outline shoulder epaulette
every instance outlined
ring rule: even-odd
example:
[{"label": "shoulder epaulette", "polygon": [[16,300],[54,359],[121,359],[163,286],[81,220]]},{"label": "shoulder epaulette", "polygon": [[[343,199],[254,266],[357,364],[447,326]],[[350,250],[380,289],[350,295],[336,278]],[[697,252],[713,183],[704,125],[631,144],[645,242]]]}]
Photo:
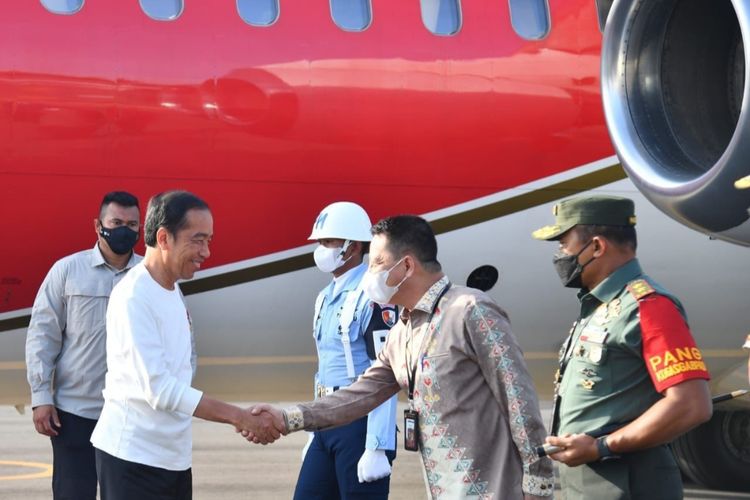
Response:
[{"label": "shoulder epaulette", "polygon": [[631,282],[627,284],[627,289],[636,300],[639,300],[655,292],[655,290],[646,280],[642,279],[638,279]]}]

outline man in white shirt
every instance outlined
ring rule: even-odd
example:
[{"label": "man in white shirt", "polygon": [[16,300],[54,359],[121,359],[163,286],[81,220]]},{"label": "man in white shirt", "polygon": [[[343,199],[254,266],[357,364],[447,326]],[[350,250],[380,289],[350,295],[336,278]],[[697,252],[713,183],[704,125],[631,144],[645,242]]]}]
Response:
[{"label": "man in white shirt", "polygon": [[105,347],[105,315],[111,290],[141,258],[132,251],[139,236],[140,214],[137,198],[128,192],[112,191],[103,197],[93,225],[98,238],[93,248],[75,253],[59,260],[52,266],[41,286],[34,302],[26,340],[27,378],[30,386],[34,425],[38,433],[50,437],[53,451],[52,491],[54,500],[95,500],[97,487],[94,449],[89,440],[103,405],[102,391],[106,370]]},{"label": "man in white shirt", "polygon": [[251,429],[259,432],[261,442],[271,442],[281,436],[268,417],[260,419],[246,410],[209,398],[190,385],[192,374],[190,359],[191,349],[190,320],[176,283],[179,279],[190,279],[210,255],[209,246],[213,233],[213,219],[207,204],[195,195],[184,191],[171,191],[154,196],[149,203],[144,228],[144,237],[147,248],[143,262],[135,267],[113,290],[107,312],[107,372],[104,393],[104,407],[91,439],[96,451],[96,464],[102,500],[192,499],[191,450],[191,416],[232,424],[239,430]]}]

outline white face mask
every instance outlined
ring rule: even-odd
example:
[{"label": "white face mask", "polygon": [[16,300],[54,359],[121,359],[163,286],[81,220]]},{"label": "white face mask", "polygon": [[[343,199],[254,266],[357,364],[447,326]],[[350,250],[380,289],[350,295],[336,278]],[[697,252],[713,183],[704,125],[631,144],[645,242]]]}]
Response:
[{"label": "white face mask", "polygon": [[350,243],[347,239],[343,247],[330,248],[320,245],[314,250],[314,259],[317,267],[324,273],[331,273],[345,264],[348,259],[344,259],[343,256]]},{"label": "white face mask", "polygon": [[366,272],[362,284],[363,289],[371,301],[380,304],[389,304],[392,298],[398,292],[400,285],[409,277],[405,276],[396,286],[391,286],[387,285],[387,280],[391,271],[405,259],[403,257],[389,269],[378,272]]}]

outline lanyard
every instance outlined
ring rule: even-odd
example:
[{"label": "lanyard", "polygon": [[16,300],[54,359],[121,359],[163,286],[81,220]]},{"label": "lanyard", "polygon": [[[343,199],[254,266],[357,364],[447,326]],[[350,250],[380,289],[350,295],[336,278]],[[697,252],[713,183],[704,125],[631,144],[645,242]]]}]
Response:
[{"label": "lanyard", "polygon": [[[412,362],[410,345],[411,339],[411,334],[410,337],[407,341],[406,346],[406,363],[407,367],[408,395],[409,403],[413,408],[413,399],[416,379],[417,359]],[[427,322],[427,331],[422,339],[419,349],[419,359],[423,358],[422,352],[428,337],[431,337],[432,333],[430,327],[441,299],[451,287],[451,283],[448,283],[438,296],[435,302]]]}]

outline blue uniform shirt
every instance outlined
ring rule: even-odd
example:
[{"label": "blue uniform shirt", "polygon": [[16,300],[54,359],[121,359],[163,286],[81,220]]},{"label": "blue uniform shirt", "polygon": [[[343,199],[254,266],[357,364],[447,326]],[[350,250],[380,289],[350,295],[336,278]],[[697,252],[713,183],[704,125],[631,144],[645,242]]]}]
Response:
[{"label": "blue uniform shirt", "polygon": [[[348,294],[355,293],[367,269],[367,265],[363,263],[335,279],[319,293],[318,300],[321,304],[319,313],[314,320],[314,334],[319,360],[316,378],[317,383],[327,387],[341,387],[349,385],[354,381],[347,376],[347,365],[339,328],[340,324],[340,314]],[[395,450],[395,434],[397,397],[396,395],[368,414],[366,449]],[[372,364],[367,352],[365,336],[368,326],[373,319],[373,306],[363,292],[357,304],[349,332],[354,370],[357,377],[361,374]]]}]

